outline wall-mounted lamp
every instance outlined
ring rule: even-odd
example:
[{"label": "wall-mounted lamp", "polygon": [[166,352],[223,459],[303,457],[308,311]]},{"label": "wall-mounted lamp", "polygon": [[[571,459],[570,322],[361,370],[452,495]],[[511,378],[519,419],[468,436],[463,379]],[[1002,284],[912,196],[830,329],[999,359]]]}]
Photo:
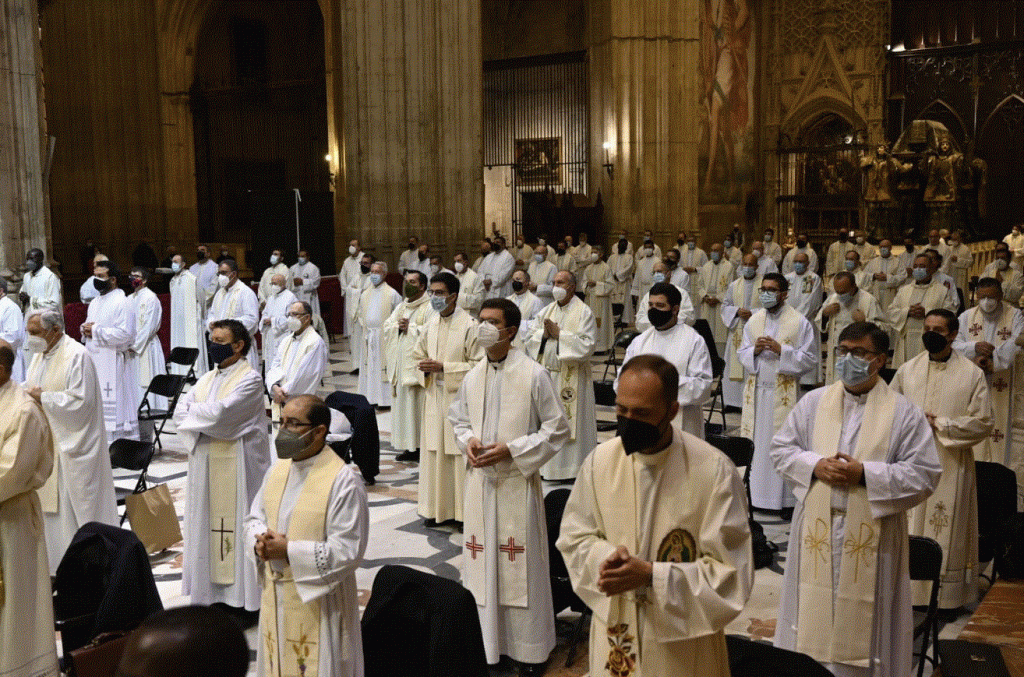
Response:
[{"label": "wall-mounted lamp", "polygon": [[610,141],[603,142],[603,146],[605,153],[605,162],[603,166],[607,172],[610,180],[614,180],[614,165],[610,162],[609,153],[612,145]]}]

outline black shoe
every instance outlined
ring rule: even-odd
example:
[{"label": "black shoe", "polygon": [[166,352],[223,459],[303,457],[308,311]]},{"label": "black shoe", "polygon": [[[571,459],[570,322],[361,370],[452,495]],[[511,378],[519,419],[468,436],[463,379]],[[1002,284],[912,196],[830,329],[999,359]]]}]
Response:
[{"label": "black shoe", "polygon": [[779,511],[780,517],[783,521],[791,521],[793,516],[794,508],[789,506],[788,508],[784,508]]},{"label": "black shoe", "polygon": [[538,677],[544,675],[546,670],[546,662],[540,663],[526,663],[515,661],[518,673],[522,677]]},{"label": "black shoe", "polygon": [[409,450],[403,452],[396,457],[396,460],[400,462],[419,462],[420,458],[419,451],[407,451]]},{"label": "black shoe", "polygon": [[348,373],[350,374],[348,375],[357,376],[359,373],[359,369],[357,368]]},{"label": "black shoe", "polygon": [[437,521],[433,518],[424,518],[424,526],[428,528],[432,528],[437,526]]},{"label": "black shoe", "polygon": [[741,413],[741,408],[736,406],[729,405],[724,407],[724,413],[728,414],[729,413]]},{"label": "black shoe", "polygon": [[454,527],[459,533],[463,533],[464,529],[464,526],[462,521],[454,520],[452,522]]}]

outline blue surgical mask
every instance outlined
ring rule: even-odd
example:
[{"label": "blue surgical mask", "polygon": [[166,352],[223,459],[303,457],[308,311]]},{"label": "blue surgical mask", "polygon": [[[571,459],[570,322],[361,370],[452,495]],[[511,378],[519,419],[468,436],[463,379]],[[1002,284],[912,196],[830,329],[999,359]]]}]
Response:
[{"label": "blue surgical mask", "polygon": [[853,292],[847,292],[849,293],[839,294],[838,297],[839,302],[843,304],[848,304],[852,301],[853,297]]},{"label": "blue surgical mask", "polygon": [[370,276],[371,283],[375,286],[379,286],[383,278],[381,274],[377,273],[371,273]]},{"label": "blue surgical mask", "polygon": [[296,262],[300,265],[305,265],[307,262],[307,258],[305,257],[298,257]]},{"label": "blue surgical mask", "polygon": [[753,279],[756,273],[757,268],[753,266],[742,266],[742,274],[745,279]]},{"label": "blue surgical mask", "polygon": [[774,291],[762,291],[759,295],[760,304],[764,308],[769,309],[774,308],[778,300],[778,293]]},{"label": "blue surgical mask", "polygon": [[912,272],[914,279],[918,281],[924,281],[928,276],[928,272],[926,268],[921,268],[915,267]]},{"label": "blue surgical mask", "polygon": [[890,248],[886,247],[882,247],[881,249],[880,247],[880,255],[884,258],[886,258],[890,256],[890,252],[891,252]]},{"label": "blue surgical mask", "polygon": [[430,301],[432,307],[435,311],[440,312],[446,308],[447,304],[447,297],[431,296]]},{"label": "blue surgical mask", "polygon": [[660,272],[654,273],[652,278],[655,284],[665,282],[665,274]]},{"label": "blue surgical mask", "polygon": [[711,255],[711,260],[716,263],[720,261],[721,257],[721,253],[716,251],[712,251],[710,257]]},{"label": "blue surgical mask", "polygon": [[175,273],[181,272],[180,271],[182,267],[180,263],[174,262],[171,266],[172,271]]},{"label": "blue surgical mask", "polygon": [[731,248],[732,244],[731,240],[728,240],[728,239],[724,241],[724,247],[727,249]]},{"label": "blue surgical mask", "polygon": [[545,259],[544,255],[539,254],[535,254],[534,257],[535,262],[540,263],[542,263]]},{"label": "blue surgical mask", "polygon": [[848,387],[855,387],[864,383],[871,378],[870,367],[870,363],[866,360],[855,357],[851,354],[840,357],[836,360],[835,369],[841,381]]},{"label": "blue surgical mask", "polygon": [[807,264],[802,262],[794,262],[794,268],[795,272],[799,275],[803,275],[807,269]]},{"label": "blue surgical mask", "polygon": [[847,271],[851,271],[855,269],[856,265],[855,261],[848,259],[844,261],[844,266]]},{"label": "blue surgical mask", "polygon": [[694,250],[695,248],[695,242],[687,242],[686,245],[689,251],[690,250]]}]

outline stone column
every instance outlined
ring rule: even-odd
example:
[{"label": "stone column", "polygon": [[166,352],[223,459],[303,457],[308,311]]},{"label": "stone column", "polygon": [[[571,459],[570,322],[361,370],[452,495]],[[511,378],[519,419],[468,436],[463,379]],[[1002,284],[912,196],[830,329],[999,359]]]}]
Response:
[{"label": "stone column", "polygon": [[328,38],[328,74],[330,82],[343,82],[340,98],[329,91],[333,133],[330,147],[338,149],[335,171],[336,209],[344,210],[345,226],[339,229],[339,251],[344,252],[348,237],[357,237],[372,251],[394,266],[408,234],[415,234],[449,262],[455,249],[479,238],[483,228],[482,132],[482,62],[479,0],[385,0],[365,3],[335,0],[336,19],[325,14],[327,29],[341,34]]},{"label": "stone column", "polygon": [[[673,245],[677,231],[697,228],[698,152],[697,96],[699,45],[699,3],[686,0],[591,0],[588,7],[591,95],[591,157],[600,160],[592,163],[590,192],[595,196],[600,189],[605,205],[605,232],[625,227],[633,236],[649,227],[662,248]],[[613,166],[612,178],[601,165],[606,161],[605,143],[609,144],[607,159]]]},{"label": "stone column", "polygon": [[8,276],[23,263],[26,250],[33,247],[43,248],[48,256],[52,254],[44,177],[47,140],[45,129],[40,39],[36,0],[0,0],[0,144],[0,234],[2,238],[0,249],[0,274]]}]

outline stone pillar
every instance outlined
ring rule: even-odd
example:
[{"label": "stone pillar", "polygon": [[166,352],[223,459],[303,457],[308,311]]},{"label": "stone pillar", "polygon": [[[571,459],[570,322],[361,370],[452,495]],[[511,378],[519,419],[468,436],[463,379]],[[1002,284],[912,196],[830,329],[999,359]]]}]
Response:
[{"label": "stone pillar", "polygon": [[8,276],[23,263],[26,250],[33,247],[43,248],[48,256],[52,254],[44,177],[47,142],[44,111],[40,39],[36,0],[0,0],[0,144],[0,234],[2,238],[0,249],[0,274]]},{"label": "stone pillar", "polygon": [[[633,236],[649,227],[663,249],[674,244],[676,232],[697,228],[698,153],[697,94],[699,46],[699,3],[686,0],[591,0],[588,7],[591,96],[591,156],[600,161],[591,163],[590,192],[595,196],[600,189],[605,205],[605,231],[611,233],[623,227]],[[612,178],[603,166],[608,143],[607,158],[613,166]]]},{"label": "stone pillar", "polygon": [[327,30],[341,34],[328,37],[328,78],[331,83],[341,82],[341,97],[329,90],[332,159],[336,194],[336,217],[348,220],[339,230],[338,252],[346,252],[348,238],[356,237],[393,267],[408,234],[415,234],[449,262],[456,248],[478,240],[483,228],[482,120],[482,66],[480,0],[387,0],[365,3],[335,0],[336,18],[325,12]]}]

